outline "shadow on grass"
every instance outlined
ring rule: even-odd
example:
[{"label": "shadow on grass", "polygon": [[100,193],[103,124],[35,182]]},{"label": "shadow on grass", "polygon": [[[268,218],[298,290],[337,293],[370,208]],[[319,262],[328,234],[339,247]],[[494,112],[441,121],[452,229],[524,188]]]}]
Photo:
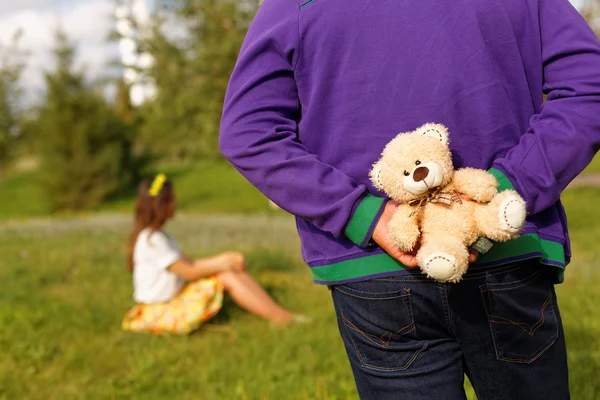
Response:
[{"label": "shadow on grass", "polygon": [[223,305],[221,310],[217,313],[218,314],[206,323],[208,325],[223,325],[231,323],[235,316],[241,313],[246,312],[236,305],[236,304],[228,294],[226,293],[223,300]]}]

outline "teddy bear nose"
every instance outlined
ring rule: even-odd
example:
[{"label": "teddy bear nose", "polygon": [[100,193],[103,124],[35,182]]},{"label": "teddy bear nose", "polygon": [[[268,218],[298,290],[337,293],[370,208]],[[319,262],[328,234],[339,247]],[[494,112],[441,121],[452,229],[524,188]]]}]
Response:
[{"label": "teddy bear nose", "polygon": [[428,176],[429,170],[427,167],[419,167],[414,171],[413,176],[414,181],[419,182],[423,180]]}]

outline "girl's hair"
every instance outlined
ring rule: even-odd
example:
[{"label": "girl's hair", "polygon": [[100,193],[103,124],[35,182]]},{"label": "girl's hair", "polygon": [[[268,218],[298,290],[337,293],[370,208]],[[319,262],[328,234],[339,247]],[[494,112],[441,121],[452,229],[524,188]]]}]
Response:
[{"label": "girl's hair", "polygon": [[[140,184],[134,212],[134,222],[133,229],[129,237],[128,250],[128,268],[130,272],[133,272],[134,265],[133,256],[134,249],[138,235],[144,229],[149,228],[154,232],[161,229],[165,222],[173,215],[174,207],[174,194],[172,182],[166,179],[165,175],[158,175],[152,179],[145,179]],[[160,181],[164,182],[160,187]]]}]

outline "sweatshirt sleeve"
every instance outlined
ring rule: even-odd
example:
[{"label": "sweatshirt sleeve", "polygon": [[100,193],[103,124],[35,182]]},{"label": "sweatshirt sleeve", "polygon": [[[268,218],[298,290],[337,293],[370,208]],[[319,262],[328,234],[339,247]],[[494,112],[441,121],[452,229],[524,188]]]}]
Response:
[{"label": "sweatshirt sleeve", "polygon": [[519,143],[502,158],[495,160],[492,171],[499,180],[500,190],[512,187],[526,199],[528,212],[534,215],[557,202],[562,191],[592,160],[600,145],[600,48],[598,39],[578,11],[566,0],[539,0],[539,19],[544,82],[543,89],[547,97],[540,113],[532,117],[528,130],[521,138]]},{"label": "sweatshirt sleeve", "polygon": [[299,5],[293,0],[265,0],[259,9],[248,31],[230,79],[225,99],[219,137],[220,151],[236,169],[265,195],[285,210],[308,221],[318,228],[339,237],[345,234],[357,245],[366,245],[370,238],[373,222],[380,214],[384,200],[368,194],[366,186],[358,184],[343,172],[323,162],[303,146],[298,129],[301,108],[294,75],[294,68],[298,58],[299,42]]}]

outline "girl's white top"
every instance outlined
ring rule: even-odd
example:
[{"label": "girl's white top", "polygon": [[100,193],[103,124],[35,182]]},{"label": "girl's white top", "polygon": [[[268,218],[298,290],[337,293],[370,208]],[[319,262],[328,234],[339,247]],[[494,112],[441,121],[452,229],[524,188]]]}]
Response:
[{"label": "girl's white top", "polygon": [[150,234],[151,230],[146,227],[138,236],[133,253],[134,267],[133,277],[134,291],[134,300],[139,303],[158,303],[170,301],[183,287],[185,282],[182,278],[171,272],[167,268],[182,257],[181,251],[177,244],[162,231],[156,231]]}]

